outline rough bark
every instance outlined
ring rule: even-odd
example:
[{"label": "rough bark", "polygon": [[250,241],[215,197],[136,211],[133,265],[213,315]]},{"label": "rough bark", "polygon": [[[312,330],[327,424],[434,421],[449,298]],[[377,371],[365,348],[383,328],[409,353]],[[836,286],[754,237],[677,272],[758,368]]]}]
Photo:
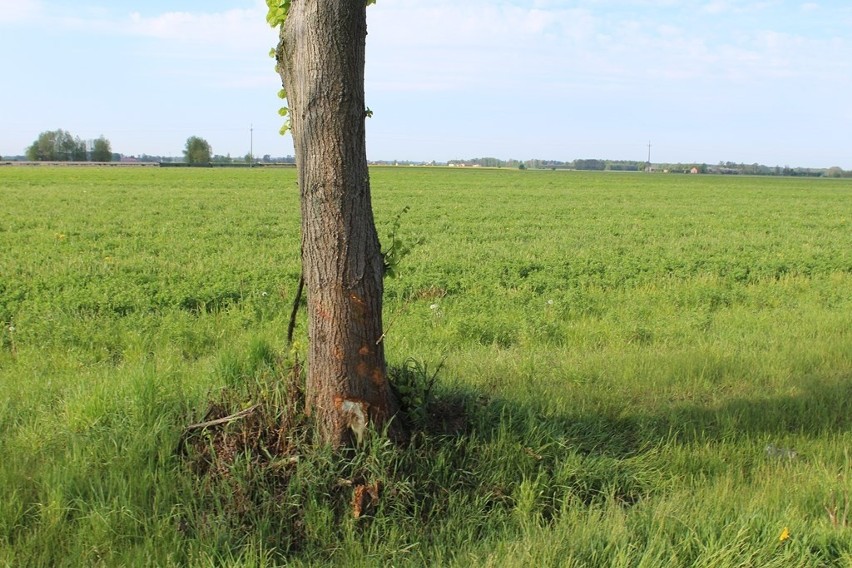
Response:
[{"label": "rough bark", "polygon": [[[278,67],[287,95],[301,196],[302,263],[308,303],[308,329],[309,339],[306,402],[318,428],[321,439],[336,446],[347,445],[360,440],[367,422],[374,428],[385,426],[399,408],[387,381],[382,332],[383,261],[372,212],[365,143],[364,71],[366,31],[366,8],[364,0],[293,0],[278,44]],[[391,434],[398,439],[403,434],[399,421],[390,422]]]}]

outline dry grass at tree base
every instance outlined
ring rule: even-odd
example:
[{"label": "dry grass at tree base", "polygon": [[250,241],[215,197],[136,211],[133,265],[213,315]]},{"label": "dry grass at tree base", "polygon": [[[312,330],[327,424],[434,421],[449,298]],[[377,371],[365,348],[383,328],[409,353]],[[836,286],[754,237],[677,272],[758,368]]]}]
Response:
[{"label": "dry grass at tree base", "polygon": [[[272,355],[266,346],[254,346],[263,361],[260,370],[256,366],[251,377],[244,368],[210,405],[201,422],[187,426],[177,451],[198,480],[202,499],[212,503],[227,495],[226,515],[230,526],[250,532],[259,510],[267,510],[269,503],[291,503],[292,483],[302,464],[309,463],[313,468],[336,467],[340,476],[328,487],[299,486],[301,491],[316,492],[325,496],[327,507],[358,520],[374,513],[381,500],[401,498],[393,487],[406,483],[406,478],[424,474],[422,470],[399,468],[406,461],[397,455],[369,468],[357,460],[362,447],[346,448],[334,454],[314,440],[312,422],[305,412],[304,369],[297,355],[290,361]],[[389,375],[394,385],[403,383],[419,390],[417,395],[423,403],[415,409],[404,404],[410,397],[399,397],[404,403],[396,420],[405,420],[409,432],[408,451],[431,446],[422,442],[427,438],[440,445],[440,440],[469,434],[471,423],[469,412],[488,403],[482,397],[474,404],[459,393],[437,397],[434,389],[437,372],[429,374],[427,367],[408,360],[404,366],[389,369]],[[287,510],[286,550],[297,551],[303,547],[305,524],[302,507],[297,505]],[[384,446],[391,456],[407,448],[391,448],[380,432],[371,432],[366,443]],[[183,519],[180,524],[184,532],[204,533],[203,527],[194,527],[191,519]],[[445,488],[437,487],[438,494],[416,496],[422,500],[441,499]],[[249,401],[258,401],[254,404],[236,412]],[[257,364],[258,357],[249,357]]]}]

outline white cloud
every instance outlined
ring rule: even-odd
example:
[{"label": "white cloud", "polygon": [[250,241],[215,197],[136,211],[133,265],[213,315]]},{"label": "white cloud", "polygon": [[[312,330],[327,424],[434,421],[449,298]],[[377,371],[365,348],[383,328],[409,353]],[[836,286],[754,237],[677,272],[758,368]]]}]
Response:
[{"label": "white cloud", "polygon": [[229,9],[216,12],[169,11],[158,13],[147,7],[147,11],[122,12],[111,6],[91,6],[72,11],[66,8],[53,10],[50,25],[90,41],[108,42],[118,46],[127,60],[150,64],[151,74],[163,78],[170,86],[184,81],[215,88],[250,90],[270,85],[270,92],[275,93],[278,80],[273,70],[274,62],[266,56],[277,41],[277,31],[268,26],[265,19],[266,9],[264,1],[255,0],[254,5],[244,9]]},{"label": "white cloud", "polygon": [[374,76],[383,76],[382,84],[369,82],[374,87],[396,91],[412,89],[405,85],[417,85],[432,90],[460,90],[476,85],[512,84],[530,72],[562,66],[566,57],[572,57],[566,48],[572,44],[581,45],[594,41],[595,25],[588,10],[539,7],[523,7],[477,0],[462,3],[436,0],[427,4],[412,0],[384,0],[370,8],[368,15],[368,81]]},{"label": "white cloud", "polygon": [[179,42],[187,42],[226,46],[243,50],[266,46],[271,47],[275,39],[275,32],[265,23],[265,13],[257,9],[233,9],[217,13],[168,12],[152,17],[146,17],[136,13],[131,14],[127,21],[117,22],[128,33],[135,35]]},{"label": "white cloud", "polygon": [[750,0],[714,0],[703,5],[701,10],[705,13],[713,15],[732,14],[745,14],[759,12],[773,9],[778,10],[782,10],[787,9],[777,0],[761,1],[757,2]]},{"label": "white cloud", "polygon": [[[383,0],[369,10],[368,87],[391,91],[426,89],[434,91],[459,91],[490,87],[498,92],[525,89],[579,88],[610,92],[630,89],[652,77],[673,81],[700,80],[715,88],[725,81],[756,84],[781,78],[837,80],[837,73],[849,68],[850,43],[847,39],[818,37],[785,24],[777,28],[776,2],[723,0],[702,3],[702,12],[638,9],[639,0],[626,7],[607,11],[590,1],[574,3],[572,8],[564,8],[565,2],[541,0],[517,3],[470,0],[464,3],[436,0],[426,3],[413,0]],[[751,14],[747,17],[723,21],[707,17],[707,13]],[[653,2],[658,9],[667,2]]]},{"label": "white cloud", "polygon": [[40,0],[0,0],[0,24],[5,23],[19,23],[37,18],[42,12],[42,6]]},{"label": "white cloud", "polygon": [[173,11],[150,16],[135,12],[123,16],[107,15],[100,13],[85,16],[71,15],[60,19],[59,25],[67,28],[97,32],[102,34],[129,37],[142,37],[155,39],[167,44],[208,46],[217,53],[227,52],[267,52],[276,42],[276,32],[265,23],[265,5],[259,2],[255,7],[248,9],[232,9],[220,12],[205,13]]},{"label": "white cloud", "polygon": [[730,8],[727,2],[721,1],[715,1],[704,5],[702,9],[705,13],[716,15],[721,14],[727,12]]}]

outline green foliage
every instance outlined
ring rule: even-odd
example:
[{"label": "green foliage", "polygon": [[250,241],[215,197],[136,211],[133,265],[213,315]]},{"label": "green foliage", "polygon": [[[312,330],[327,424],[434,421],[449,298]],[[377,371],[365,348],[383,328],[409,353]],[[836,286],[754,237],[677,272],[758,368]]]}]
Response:
[{"label": "green foliage", "polygon": [[[279,135],[284,135],[291,130],[291,119],[289,116],[289,107],[279,107],[279,116],[286,117],[286,119],[279,131]],[[278,94],[280,95],[283,90]]]},{"label": "green foliage", "polygon": [[113,155],[110,142],[105,137],[101,136],[94,141],[91,156],[91,160],[95,162],[112,162]]},{"label": "green foliage", "polygon": [[188,164],[210,164],[212,156],[212,149],[210,145],[205,139],[196,136],[192,136],[187,139],[183,153],[185,160]]},{"label": "green foliage", "polygon": [[384,275],[390,278],[394,278],[397,276],[400,264],[404,258],[410,254],[413,248],[425,242],[423,238],[411,239],[405,239],[399,234],[402,216],[411,209],[406,205],[395,217],[391,225],[386,242],[386,247],[382,252],[384,264]]},{"label": "green foliage", "polygon": [[78,137],[74,137],[68,132],[58,128],[58,130],[42,132],[34,143],[26,149],[27,159],[31,161],[86,161],[86,143]]},{"label": "green foliage", "polygon": [[428,367],[428,363],[409,358],[400,366],[392,368],[389,372],[392,387],[406,415],[415,425],[421,428],[425,425],[429,414],[430,407],[435,404],[435,387],[441,364],[431,373]]},{"label": "green foliage", "polygon": [[[394,447],[374,433],[357,453],[332,454],[295,435],[298,460],[276,459],[269,439],[250,435],[266,423],[282,429],[283,408],[304,408],[279,379],[300,352],[280,353],[299,272],[298,193],[279,190],[296,182],[293,169],[209,170],[38,167],[4,169],[0,220],[0,565],[21,566],[351,566],[845,566],[852,557],[849,521],[841,518],[852,491],[852,360],[849,331],[852,327],[852,184],[849,180],[691,176],[436,168],[377,168],[370,175],[378,226],[393,226],[402,202],[412,205],[404,219],[428,240],[405,256],[405,277],[385,280],[385,344],[391,381],[411,385],[410,408],[426,426],[406,447]],[[260,404],[264,410],[222,428],[226,438],[208,437],[221,469],[215,476],[195,468],[184,432],[188,425]],[[378,486],[378,497],[357,520],[350,509],[357,485]]]},{"label": "green foliage", "polygon": [[291,0],[266,0],[268,10],[266,18],[267,23],[272,27],[278,27],[283,24],[289,11]]}]

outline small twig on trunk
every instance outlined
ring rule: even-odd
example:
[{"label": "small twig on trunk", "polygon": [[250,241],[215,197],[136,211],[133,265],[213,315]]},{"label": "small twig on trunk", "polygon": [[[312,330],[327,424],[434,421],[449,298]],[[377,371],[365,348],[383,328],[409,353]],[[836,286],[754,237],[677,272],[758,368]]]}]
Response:
[{"label": "small twig on trunk", "polygon": [[227,423],[246,417],[252,413],[262,405],[257,404],[249,408],[231,415],[221,418],[209,421],[194,424],[187,426],[186,431],[189,431],[197,429],[203,429],[209,427]]},{"label": "small twig on trunk", "polygon": [[287,344],[292,345],[293,336],[296,323],[296,318],[304,286],[304,274],[301,272],[297,290],[293,304],[287,332]]}]

